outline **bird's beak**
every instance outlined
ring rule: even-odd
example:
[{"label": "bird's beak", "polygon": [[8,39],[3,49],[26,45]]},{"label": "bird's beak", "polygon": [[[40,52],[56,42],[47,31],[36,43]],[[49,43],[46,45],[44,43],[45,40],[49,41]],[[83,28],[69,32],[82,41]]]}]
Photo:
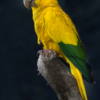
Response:
[{"label": "bird's beak", "polygon": [[30,5],[32,7],[36,6],[35,1],[36,0],[23,0],[24,5],[28,10]]}]

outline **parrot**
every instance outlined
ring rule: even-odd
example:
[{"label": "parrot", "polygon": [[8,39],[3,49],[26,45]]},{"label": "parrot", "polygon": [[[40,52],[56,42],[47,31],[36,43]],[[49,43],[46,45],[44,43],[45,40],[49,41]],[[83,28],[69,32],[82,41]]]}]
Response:
[{"label": "parrot", "polygon": [[66,61],[65,62],[69,64],[70,69],[71,73],[75,78],[78,85],[79,90],[82,98],[84,100],[88,100],[85,87],[83,80],[83,78],[89,82],[90,84],[95,83],[95,81],[92,75],[91,74],[91,68],[88,62],[87,61],[85,49],[83,44],[81,40],[74,24],[72,20],[69,16],[70,15],[66,14],[60,6],[58,2],[58,0],[23,0],[23,2],[26,8],[29,9],[31,8],[29,8],[31,5],[32,13],[32,18],[34,23],[34,27],[37,37],[37,43],[40,44],[42,43],[43,44],[43,48],[44,50],[48,50],[48,49],[52,50],[56,53],[60,55],[58,56]]}]

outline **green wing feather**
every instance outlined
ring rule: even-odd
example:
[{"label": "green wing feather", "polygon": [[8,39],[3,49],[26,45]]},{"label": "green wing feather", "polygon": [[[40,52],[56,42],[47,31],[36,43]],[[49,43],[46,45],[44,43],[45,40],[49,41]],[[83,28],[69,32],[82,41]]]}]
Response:
[{"label": "green wing feather", "polygon": [[65,44],[62,42],[58,43],[58,45],[59,45],[61,49],[68,58],[75,66],[77,68],[78,68],[85,78],[90,82],[92,81],[92,79],[89,68],[88,68],[86,60],[86,54],[82,43],[78,40],[78,44],[77,42],[78,45],[76,46],[69,44]]}]

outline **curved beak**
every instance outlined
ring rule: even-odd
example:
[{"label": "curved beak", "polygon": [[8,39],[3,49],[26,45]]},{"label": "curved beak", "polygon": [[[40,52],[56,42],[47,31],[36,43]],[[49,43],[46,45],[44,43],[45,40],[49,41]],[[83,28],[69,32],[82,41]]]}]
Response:
[{"label": "curved beak", "polygon": [[35,1],[36,0],[23,0],[24,5],[28,10],[30,5],[31,6],[33,7],[36,6]]}]

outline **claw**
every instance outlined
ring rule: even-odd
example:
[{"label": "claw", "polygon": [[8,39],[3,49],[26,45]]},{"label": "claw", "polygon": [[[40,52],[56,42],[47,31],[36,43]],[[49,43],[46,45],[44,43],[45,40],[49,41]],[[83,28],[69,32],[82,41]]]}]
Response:
[{"label": "claw", "polygon": [[37,57],[39,57],[40,53],[41,50],[40,50],[36,53]]},{"label": "claw", "polygon": [[35,1],[36,0],[23,0],[24,5],[28,10],[30,5],[31,6],[33,7],[36,6]]},{"label": "claw", "polygon": [[57,54],[54,50],[53,52],[54,53],[53,58],[59,57],[58,56],[58,52]]}]

